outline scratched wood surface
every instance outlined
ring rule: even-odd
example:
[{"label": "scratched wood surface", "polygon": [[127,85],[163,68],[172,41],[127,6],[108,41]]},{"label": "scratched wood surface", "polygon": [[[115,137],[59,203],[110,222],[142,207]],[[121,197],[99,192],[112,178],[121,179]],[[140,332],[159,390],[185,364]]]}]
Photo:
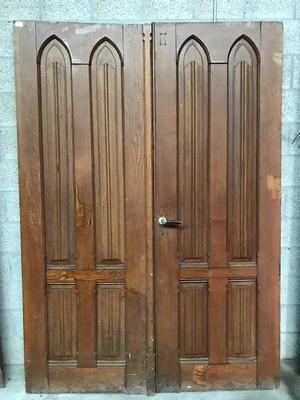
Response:
[{"label": "scratched wood surface", "polygon": [[[116,392],[143,393],[274,387],[279,383],[279,218],[280,196],[280,107],[282,56],[280,23],[160,23],[149,25],[113,25],[25,22],[16,26],[16,66],[24,308],[26,389],[30,392]],[[180,227],[163,227],[157,223],[161,215],[183,221]]]},{"label": "scratched wood surface", "polygon": [[16,27],[17,48],[18,124],[19,139],[24,291],[26,385],[28,392],[109,391],[146,392],[147,344],[146,284],[147,261],[145,255],[152,243],[146,237],[146,218],[152,205],[146,198],[146,174],[151,175],[149,144],[145,138],[145,129],[150,130],[144,119],[144,92],[150,90],[144,79],[145,68],[144,61],[148,63],[148,76],[150,67],[150,46],[145,54],[142,25],[94,25],[28,22]]},{"label": "scratched wood surface", "polygon": [[162,214],[168,218],[181,220],[182,224],[174,228],[155,225],[156,284],[156,387],[158,391],[164,391],[252,388],[259,387],[270,388],[279,384],[279,260],[280,132],[281,42],[281,24],[264,22],[230,24],[166,23],[154,23],[154,74],[155,172],[154,177],[156,222]]}]

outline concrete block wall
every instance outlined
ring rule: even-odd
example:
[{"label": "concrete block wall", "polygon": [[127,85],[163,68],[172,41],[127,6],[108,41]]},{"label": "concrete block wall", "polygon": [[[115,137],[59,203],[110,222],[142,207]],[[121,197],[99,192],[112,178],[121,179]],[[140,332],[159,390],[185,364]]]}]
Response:
[{"label": "concrete block wall", "polygon": [[16,364],[23,363],[23,343],[20,247],[17,152],[13,46],[13,21],[29,19],[56,21],[100,22],[148,22],[158,20],[234,21],[239,20],[282,20],[284,24],[284,54],[282,156],[282,279],[281,306],[281,358],[294,358],[300,355],[300,0],[148,0],[127,0],[123,2],[115,0],[0,0],[0,333],[5,363]]}]

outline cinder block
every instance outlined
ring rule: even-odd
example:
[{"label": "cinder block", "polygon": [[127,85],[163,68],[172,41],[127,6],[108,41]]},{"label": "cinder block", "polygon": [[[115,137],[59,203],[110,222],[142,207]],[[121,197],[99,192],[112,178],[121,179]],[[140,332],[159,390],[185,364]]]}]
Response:
[{"label": "cinder block", "polygon": [[286,333],[289,332],[293,333],[298,332],[300,332],[300,307],[297,305],[282,305],[281,308],[281,331]]},{"label": "cinder block", "polygon": [[91,9],[90,4],[88,0],[83,0],[79,1],[75,0],[70,0],[66,1],[60,0],[41,0],[41,20],[62,21],[90,21],[91,17]]},{"label": "cinder block", "polygon": [[15,252],[0,252],[0,281],[5,281],[9,282],[11,280],[20,281],[22,280],[21,267],[21,261],[20,248]]},{"label": "cinder block", "polygon": [[22,311],[20,310],[2,310],[0,314],[0,325],[1,329],[0,334],[1,338],[17,338],[22,339],[23,337],[23,320]]},{"label": "cinder block", "polygon": [[282,189],[281,210],[281,214],[282,218],[300,218],[300,187],[294,186],[292,187],[283,187]]},{"label": "cinder block", "polygon": [[282,126],[282,155],[299,155],[300,153],[300,123],[283,123]]},{"label": "cinder block", "polygon": [[19,222],[20,218],[19,213],[19,197],[18,192],[0,192],[0,222]]},{"label": "cinder block", "polygon": [[0,191],[17,191],[18,189],[18,173],[17,160],[1,160],[0,163]]},{"label": "cinder block", "polygon": [[282,187],[289,186],[300,186],[300,174],[298,173],[300,166],[300,157],[297,155],[293,155],[289,156],[283,156],[282,159],[282,177],[281,184],[282,182]]},{"label": "cinder block", "polygon": [[273,2],[269,0],[259,0],[261,1],[253,0],[246,0],[245,5],[245,18],[253,20],[255,19],[262,20],[267,20],[265,19],[272,20],[293,19],[294,15],[294,0],[277,0]]},{"label": "cinder block", "polygon": [[300,338],[299,333],[281,333],[281,344],[280,353],[281,359],[291,359],[298,358],[300,355]]},{"label": "cinder block", "polygon": [[13,48],[13,22],[11,21],[7,21],[3,22],[0,22],[0,57],[13,57],[14,53]]},{"label": "cinder block", "polygon": [[300,240],[300,219],[298,218],[283,218],[281,224],[281,246],[284,247],[294,247],[299,246]]},{"label": "cinder block", "polygon": [[1,93],[0,91],[0,126],[16,126],[16,106],[15,93],[12,92],[8,93]]},{"label": "cinder block", "polygon": [[244,19],[244,1],[242,0],[218,0],[217,3],[217,20],[233,20],[237,19],[240,20]]},{"label": "cinder block", "polygon": [[285,55],[283,58],[283,79],[282,86],[284,89],[288,89],[291,88],[292,84],[293,70],[293,56],[289,55]]},{"label": "cinder block", "polygon": [[12,280],[9,282],[1,282],[0,280],[0,310],[18,310],[22,311],[22,285],[20,281],[21,280]]},{"label": "cinder block", "polygon": [[[203,0],[203,1],[196,2],[198,1],[193,1],[194,13],[194,18],[198,20],[207,21],[213,21],[214,14],[213,1],[211,0]],[[180,14],[179,12],[178,20],[179,19],[181,19]]]},{"label": "cinder block", "polygon": [[[293,88],[300,89],[300,56],[294,56],[293,61],[293,75],[292,84]],[[300,95],[300,90],[299,92],[299,97]]]},{"label": "cinder block", "polygon": [[281,247],[281,275],[283,276],[300,277],[300,247],[296,248],[288,248],[283,247],[282,249]]},{"label": "cinder block", "polygon": [[8,365],[15,364],[23,364],[24,362],[24,352],[23,341],[22,339],[14,338],[9,338],[7,339],[3,339],[1,342],[3,357],[4,364]]},{"label": "cinder block", "polygon": [[282,95],[283,93],[282,100],[282,121],[285,122],[300,122],[300,93],[298,90],[292,89],[284,89]]},{"label": "cinder block", "polygon": [[1,224],[0,227],[0,251],[1,253],[10,252],[18,252],[20,247],[20,234],[19,223],[14,223],[10,223]]},{"label": "cinder block", "polygon": [[5,160],[16,160],[17,158],[17,136],[16,127],[13,126],[3,127],[0,126],[0,161]]},{"label": "cinder block", "polygon": [[1,57],[0,60],[0,92],[14,92],[15,90],[14,68],[14,62],[13,58]]},{"label": "cinder block", "polygon": [[[284,305],[300,305],[300,276],[297,277],[293,276],[288,276],[284,275],[281,279],[281,304]],[[300,310],[299,313],[300,315]]]},{"label": "cinder block", "polygon": [[288,21],[284,21],[284,36],[283,34],[284,39],[283,52],[286,54],[300,54],[300,21],[295,20],[292,20]]},{"label": "cinder block", "polygon": [[7,20],[28,20],[32,19],[36,20],[40,19],[39,6],[39,0],[28,0],[24,1],[16,0],[1,0],[1,7],[0,20],[6,21]]}]

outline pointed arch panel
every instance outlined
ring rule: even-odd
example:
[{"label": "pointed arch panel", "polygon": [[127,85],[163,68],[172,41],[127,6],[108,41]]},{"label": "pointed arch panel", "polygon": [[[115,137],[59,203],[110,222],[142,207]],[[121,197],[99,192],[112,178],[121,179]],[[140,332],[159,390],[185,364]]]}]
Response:
[{"label": "pointed arch panel", "polygon": [[66,263],[73,264],[75,260],[75,210],[73,140],[72,111],[71,66],[71,62],[69,54],[62,42],[54,36],[45,46],[41,48],[39,64],[41,107],[41,118],[43,185],[45,240],[46,263]]},{"label": "pointed arch panel", "polygon": [[228,119],[228,241],[229,260],[255,260],[256,256],[257,192],[257,162],[258,108],[258,58],[255,50],[252,45],[246,38],[242,37],[235,44],[230,51],[228,63],[228,94],[229,98]]},{"label": "pointed arch panel", "polygon": [[105,40],[97,47],[92,56],[91,63],[91,82],[92,106],[94,157],[95,210],[96,259],[97,263],[110,262],[114,263],[124,262],[125,243],[124,236],[124,177],[123,154],[123,128],[122,105],[122,65],[119,52],[110,41]]},{"label": "pointed arch panel", "polygon": [[195,38],[190,38],[180,50],[178,60],[178,113],[179,123],[178,127],[179,165],[178,169],[179,207],[179,213],[184,225],[180,234],[180,252],[182,261],[206,262],[207,258],[208,182],[208,125],[209,107],[208,103],[209,91],[209,69],[208,58],[202,46]]}]

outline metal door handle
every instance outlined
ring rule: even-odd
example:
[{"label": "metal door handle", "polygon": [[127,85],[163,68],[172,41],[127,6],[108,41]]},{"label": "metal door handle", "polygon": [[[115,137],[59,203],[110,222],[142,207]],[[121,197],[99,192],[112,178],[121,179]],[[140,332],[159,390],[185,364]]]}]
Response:
[{"label": "metal door handle", "polygon": [[159,217],[158,221],[160,225],[168,227],[169,226],[176,226],[181,225],[181,221],[179,220],[172,220],[168,219],[164,216],[160,216],[162,217]]}]

